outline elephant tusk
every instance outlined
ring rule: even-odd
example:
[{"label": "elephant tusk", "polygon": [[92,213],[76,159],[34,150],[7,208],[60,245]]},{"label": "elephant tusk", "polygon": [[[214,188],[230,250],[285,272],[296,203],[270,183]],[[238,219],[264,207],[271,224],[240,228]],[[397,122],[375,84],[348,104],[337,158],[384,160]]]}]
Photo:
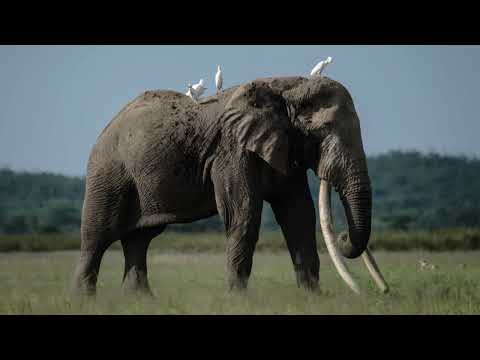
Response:
[{"label": "elephant tusk", "polygon": [[319,215],[322,232],[327,248],[329,254],[339,274],[346,283],[355,293],[360,294],[359,288],[355,281],[352,277],[341,255],[335,245],[335,235],[333,230],[330,198],[331,190],[331,186],[326,180],[321,180],[319,195]]},{"label": "elephant tusk", "polygon": [[388,285],[384,279],[381,273],[373,255],[367,247],[363,254],[362,253],[362,258],[371,276],[376,284],[383,293],[388,293],[389,289]]}]

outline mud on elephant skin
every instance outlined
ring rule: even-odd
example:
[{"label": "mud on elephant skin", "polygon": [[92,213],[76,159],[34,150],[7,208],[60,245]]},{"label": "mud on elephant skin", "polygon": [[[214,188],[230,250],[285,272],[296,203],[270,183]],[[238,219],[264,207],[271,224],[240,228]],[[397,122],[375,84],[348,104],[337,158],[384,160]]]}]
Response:
[{"label": "mud on elephant skin", "polygon": [[[340,83],[325,77],[284,77],[259,79],[229,89],[196,103],[183,94],[169,90],[147,91],[126,105],[103,130],[92,150],[88,162],[85,197],[82,215],[80,256],[73,283],[76,292],[95,294],[97,276],[104,251],[116,240],[121,240],[125,258],[123,287],[127,290],[150,292],[147,276],[146,255],[150,241],[172,223],[185,223],[219,214],[225,223],[228,284],[230,289],[246,288],[252,265],[252,259],[259,232],[263,201],[269,202],[283,233],[293,263],[298,285],[307,289],[318,288],[319,266],[315,229],[315,212],[307,181],[306,170],[313,169],[329,192],[320,203],[322,229],[331,255],[340,273],[353,289],[357,291],[341,257],[354,258],[362,255],[377,279],[381,276],[370,253],[366,256],[371,224],[371,189],[362,142],[359,122],[350,93]],[[330,183],[337,189],[342,199],[348,222],[348,232],[338,237],[332,235],[328,202]]]}]

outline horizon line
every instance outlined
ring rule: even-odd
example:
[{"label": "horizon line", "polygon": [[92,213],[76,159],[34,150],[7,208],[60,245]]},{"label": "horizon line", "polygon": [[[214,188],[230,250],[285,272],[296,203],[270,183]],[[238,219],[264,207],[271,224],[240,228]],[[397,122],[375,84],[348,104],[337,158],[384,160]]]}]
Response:
[{"label": "horizon line", "polygon": [[[424,157],[433,156],[446,157],[460,159],[470,161],[480,161],[480,155],[476,154],[451,153],[433,150],[427,150],[429,151],[414,149],[392,149],[382,152],[374,153],[366,155],[367,159],[371,158],[375,158],[397,154],[406,155],[411,155],[416,154]],[[37,169],[33,168],[29,169],[21,168],[15,168],[8,164],[0,164],[0,171],[10,171],[19,174],[40,174],[78,178],[84,178],[87,174],[71,174],[58,172],[53,170]]]}]

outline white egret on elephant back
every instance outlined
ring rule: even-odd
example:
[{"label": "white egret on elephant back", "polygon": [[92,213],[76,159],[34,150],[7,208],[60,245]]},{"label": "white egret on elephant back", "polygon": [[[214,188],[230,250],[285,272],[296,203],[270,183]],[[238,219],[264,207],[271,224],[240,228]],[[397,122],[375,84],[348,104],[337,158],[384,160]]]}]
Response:
[{"label": "white egret on elephant back", "polygon": [[319,62],[312,70],[310,74],[312,76],[321,76],[323,71],[326,67],[328,65],[332,62],[332,58],[330,57],[326,58],[328,59]]},{"label": "white egret on elephant back", "polygon": [[192,87],[195,93],[196,98],[199,99],[203,94],[207,88],[207,87],[204,86],[204,79],[200,79],[199,83],[193,85]]},{"label": "white egret on elephant back", "polygon": [[217,92],[221,91],[223,84],[223,74],[220,65],[218,65],[217,68],[217,72],[215,76],[215,81]]},{"label": "white egret on elephant back", "polygon": [[196,93],[193,89],[192,85],[190,84],[189,83],[187,87],[188,89],[186,93],[186,95],[192,99],[192,100],[197,101],[197,98]]}]

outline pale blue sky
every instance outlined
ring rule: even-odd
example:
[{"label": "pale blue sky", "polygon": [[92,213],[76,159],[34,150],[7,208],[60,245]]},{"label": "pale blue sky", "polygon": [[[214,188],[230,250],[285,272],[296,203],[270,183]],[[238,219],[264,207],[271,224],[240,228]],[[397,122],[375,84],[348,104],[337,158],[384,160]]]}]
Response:
[{"label": "pale blue sky", "polygon": [[478,115],[480,74],[480,46],[232,46],[200,46],[0,46],[0,166],[9,166],[14,169],[51,171],[71,175],[84,175],[90,150],[100,132],[115,114],[130,100],[146,89],[170,89],[185,92],[187,83],[204,78],[211,94],[217,64],[221,64],[224,72],[224,86],[229,87],[258,77],[290,75],[308,75],[312,67],[321,59],[332,56],[333,61],[324,74],[342,83],[351,91],[360,118],[365,149],[368,156],[394,149],[407,149],[473,156],[480,156],[480,119]]}]

